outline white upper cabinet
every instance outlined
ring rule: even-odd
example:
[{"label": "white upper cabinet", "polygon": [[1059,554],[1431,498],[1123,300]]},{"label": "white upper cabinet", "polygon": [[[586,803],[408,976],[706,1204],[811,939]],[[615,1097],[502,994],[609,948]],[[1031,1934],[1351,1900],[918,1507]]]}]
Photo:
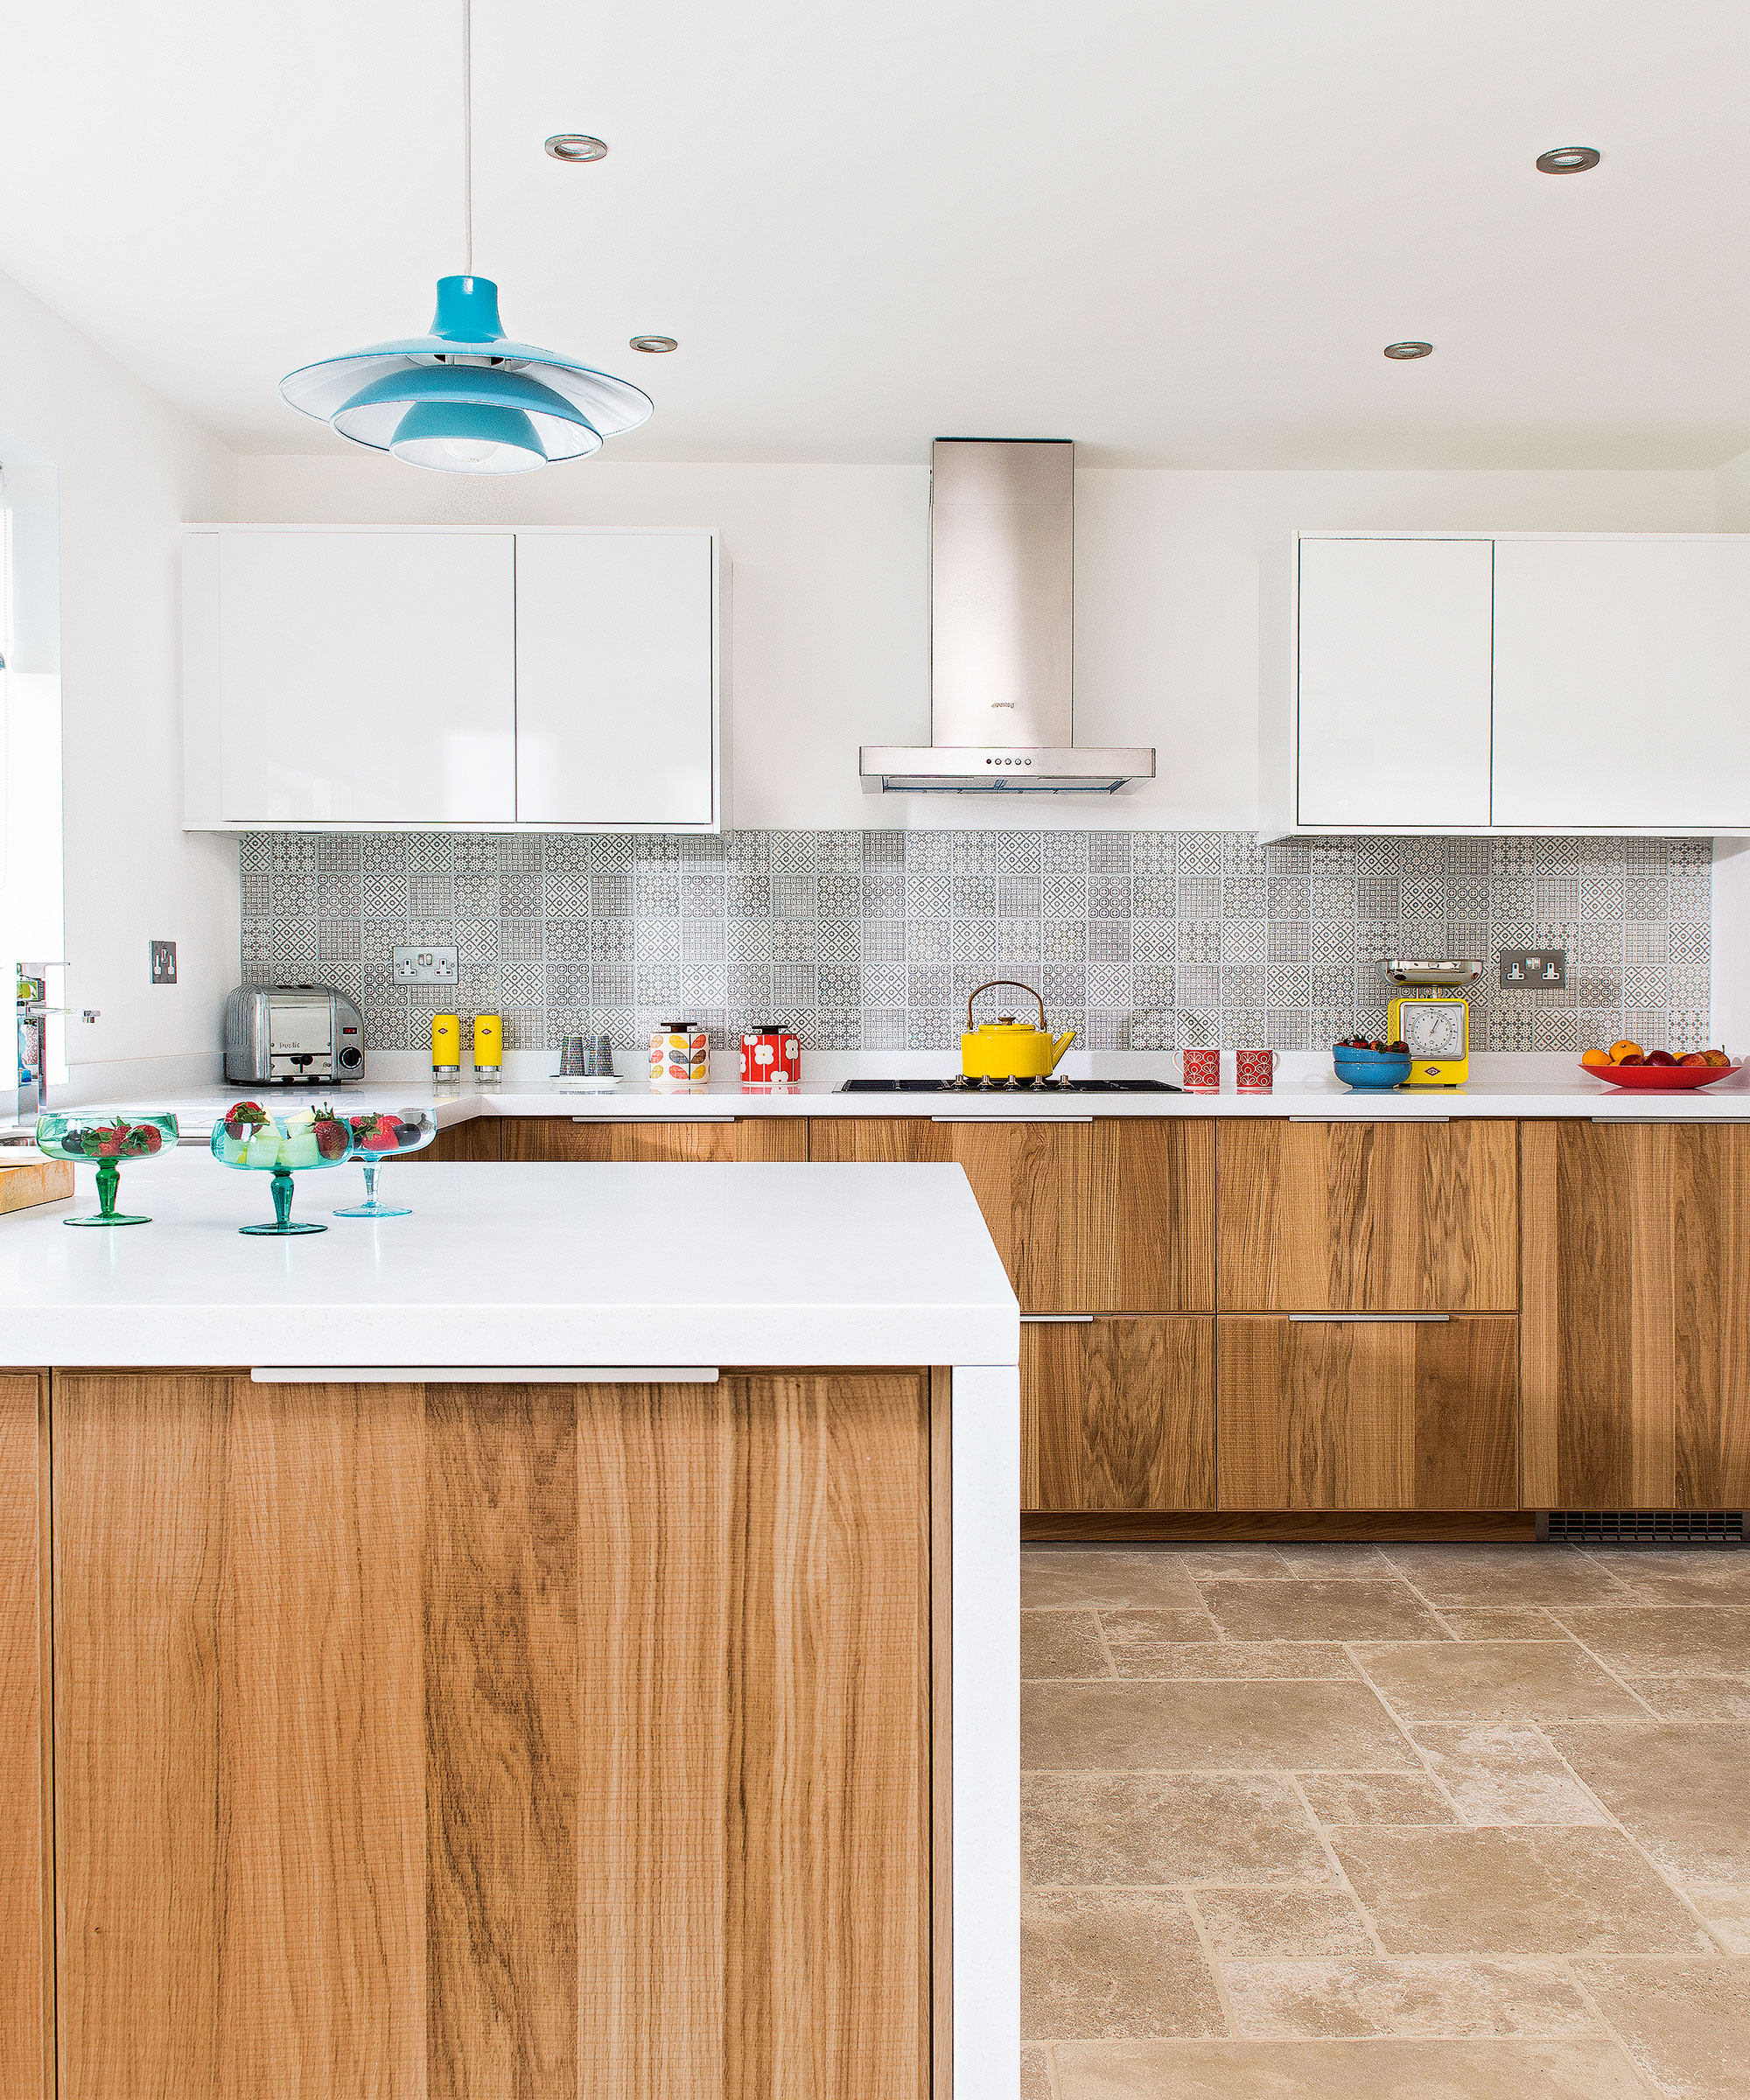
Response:
[{"label": "white upper cabinet", "polygon": [[1489,542],[1459,539],[1303,539],[1299,550],[1298,812],[1303,825],[1347,827],[1390,822],[1411,830],[1489,824],[1491,649]]},{"label": "white upper cabinet", "polygon": [[718,656],[718,599],[715,536],[710,531],[192,527],[184,535],[185,825],[199,829],[384,825],[718,830],[724,823]]},{"label": "white upper cabinet", "polygon": [[1741,830],[1750,825],[1750,536],[1675,536],[1656,537],[1502,539],[1495,547],[1494,821],[1499,825],[1552,829]]},{"label": "white upper cabinet", "polygon": [[581,531],[520,534],[517,543],[516,710],[516,815],[523,822],[708,829],[718,821],[711,536],[697,531]]},{"label": "white upper cabinet", "polygon": [[514,542],[510,534],[410,535],[326,531],[228,533],[217,536],[222,816],[232,823],[443,822],[488,825],[514,819]]},{"label": "white upper cabinet", "polygon": [[1553,831],[1732,833],[1750,830],[1750,536],[1376,535],[1303,534],[1260,566],[1260,811],[1265,836],[1329,831]]}]

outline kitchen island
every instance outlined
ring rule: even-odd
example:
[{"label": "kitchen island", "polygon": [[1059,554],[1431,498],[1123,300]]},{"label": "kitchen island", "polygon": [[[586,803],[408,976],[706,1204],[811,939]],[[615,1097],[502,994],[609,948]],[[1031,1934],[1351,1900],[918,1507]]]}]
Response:
[{"label": "kitchen island", "polygon": [[[111,1234],[64,1231],[65,1203],[0,1219],[0,1516],[4,1527],[0,1764],[15,1814],[9,1837],[0,2088],[80,2100],[135,2093],[354,2093],[1012,2096],[1018,2067],[1018,1307],[963,1175],[955,1166],[434,1165],[402,1184],[415,1214],[279,1242],[241,1236],[260,1190],[189,1149],[135,1168],[130,1192],[154,1223]],[[354,1192],[349,1170],[304,1178],[297,1212],[314,1219]]]}]

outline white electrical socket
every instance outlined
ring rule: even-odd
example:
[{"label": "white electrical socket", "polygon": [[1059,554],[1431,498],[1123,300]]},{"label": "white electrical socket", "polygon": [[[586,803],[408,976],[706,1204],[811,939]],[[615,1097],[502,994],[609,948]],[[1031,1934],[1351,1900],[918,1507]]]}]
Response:
[{"label": "white electrical socket", "polygon": [[396,984],[457,984],[458,976],[457,948],[452,947],[396,947],[392,950],[393,978]]}]

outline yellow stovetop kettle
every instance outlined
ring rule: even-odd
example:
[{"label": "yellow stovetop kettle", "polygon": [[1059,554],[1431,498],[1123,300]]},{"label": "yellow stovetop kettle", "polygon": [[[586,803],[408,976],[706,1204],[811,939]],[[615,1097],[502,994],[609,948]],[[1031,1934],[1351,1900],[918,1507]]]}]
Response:
[{"label": "yellow stovetop kettle", "polygon": [[[1046,1026],[1042,995],[1018,980],[991,980],[976,988],[968,1001],[967,1030],[962,1036],[962,1069],[966,1078],[1000,1079],[1040,1079],[1049,1074],[1076,1037],[1074,1029],[1054,1039]],[[1020,990],[1035,999],[1039,1005],[1040,1025],[1018,1022],[1010,1014],[974,1026],[971,1009],[978,995],[1000,986]]]}]

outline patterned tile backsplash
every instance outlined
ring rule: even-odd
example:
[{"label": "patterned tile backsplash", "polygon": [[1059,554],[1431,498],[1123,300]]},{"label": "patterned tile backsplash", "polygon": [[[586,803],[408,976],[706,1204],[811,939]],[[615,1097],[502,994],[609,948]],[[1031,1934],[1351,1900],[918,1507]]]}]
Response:
[{"label": "patterned tile backsplash", "polygon": [[[719,1042],[767,1018],[794,1026],[807,1049],[862,1051],[956,1050],[969,992],[984,979],[1012,976],[1040,988],[1054,1028],[1076,1027],[1089,1049],[1152,1051],[1200,1044],[1307,1049],[1385,1028],[1385,956],[1466,956],[1488,962],[1473,1000],[1473,1045],[1493,1051],[1565,1051],[1630,1034],[1648,1046],[1703,1047],[1709,1033],[1711,843],[1705,840],[1362,838],[1258,844],[1251,833],[1013,830],[736,831],[722,836],[255,834],[242,841],[242,976],[319,976],[360,1000],[370,1047],[422,1049],[432,1011],[500,1012],[508,1049],[550,1048],[566,1033],[607,1031],[617,1045],[639,1045],[659,1018],[702,1020]],[[1561,947],[1570,955],[1568,990],[1502,992],[1494,959],[1502,946]],[[390,949],[428,942],[458,948],[459,987],[396,987]]]}]

